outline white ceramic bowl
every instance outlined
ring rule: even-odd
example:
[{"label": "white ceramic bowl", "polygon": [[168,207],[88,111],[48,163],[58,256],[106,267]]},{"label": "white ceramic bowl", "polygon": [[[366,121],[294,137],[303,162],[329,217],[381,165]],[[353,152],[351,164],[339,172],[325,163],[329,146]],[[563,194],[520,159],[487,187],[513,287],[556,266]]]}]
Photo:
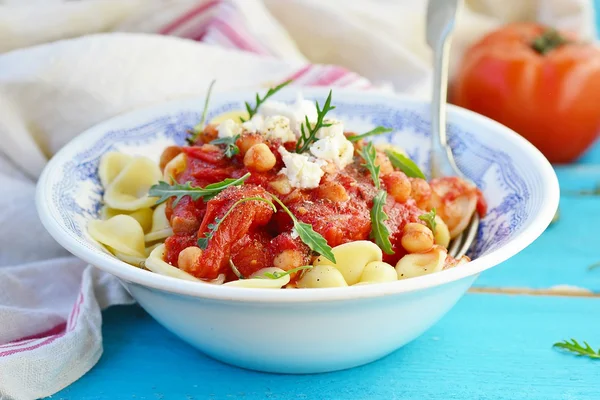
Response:
[{"label": "white ceramic bowl", "polygon": [[[87,220],[97,218],[102,192],[97,173],[99,157],[108,150],[116,150],[157,159],[165,145],[184,142],[186,130],[197,122],[204,100],[200,98],[160,105],[117,117],[84,132],[61,150],[48,164],[39,181],[37,189],[37,207],[42,221],[52,236],[70,252],[97,267],[117,276],[132,295],[159,323],[208,355],[228,363],[255,370],[286,373],[315,373],[349,368],[376,360],[394,351],[420,335],[440,319],[470,287],[479,273],[498,264],[519,252],[537,238],[549,224],[558,206],[559,190],[556,176],[550,164],[531,144],[507,128],[487,118],[456,107],[449,107],[449,137],[460,167],[482,189],[489,204],[489,213],[483,220],[471,262],[464,266],[421,277],[390,283],[343,288],[284,290],[254,289],[206,285],[163,276],[128,265],[104,252],[86,233]],[[409,155],[426,171],[430,127],[427,103],[404,97],[337,90],[333,92],[334,115],[345,122],[347,128],[360,132],[381,124],[395,129],[391,135],[377,137],[374,141],[389,141],[406,149]],[[254,92],[213,95],[209,118],[223,112],[241,108],[244,101],[253,99]],[[303,90],[305,97],[324,100],[328,91],[320,89]],[[287,90],[276,95],[279,100],[294,101],[297,91]]]}]

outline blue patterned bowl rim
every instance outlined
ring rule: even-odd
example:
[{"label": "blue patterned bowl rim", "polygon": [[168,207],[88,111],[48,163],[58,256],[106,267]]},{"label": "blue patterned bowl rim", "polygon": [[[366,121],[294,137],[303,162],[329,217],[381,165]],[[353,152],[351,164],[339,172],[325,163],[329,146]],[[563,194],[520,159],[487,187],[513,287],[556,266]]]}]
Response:
[{"label": "blue patterned bowl rim", "polygon": [[[548,226],[558,206],[559,194],[558,180],[551,165],[534,146],[506,127],[488,118],[455,106],[448,107],[448,136],[459,166],[483,191],[490,205],[488,215],[483,219],[476,244],[471,254],[473,261],[461,267],[403,281],[355,287],[272,291],[260,289],[237,288],[200,284],[163,276],[131,266],[111,256],[89,237],[85,229],[85,222],[97,216],[101,204],[102,190],[97,174],[97,167],[100,156],[111,149],[158,159],[161,150],[171,143],[183,144],[187,130],[197,122],[204,101],[202,97],[170,102],[141,109],[110,119],[83,132],[60,150],[46,166],[38,182],[36,193],[36,203],[39,215],[48,232],[64,247],[76,256],[126,281],[171,292],[200,297],[246,301],[295,301],[340,300],[379,296],[425,289],[475,275],[512,257],[533,242]],[[403,147],[424,171],[428,171],[429,127],[429,106],[427,102],[397,95],[362,92],[334,89],[333,103],[336,107],[332,116],[342,119],[348,129],[358,132],[365,131],[377,125],[393,127],[392,133],[375,138],[374,142],[387,142]],[[241,108],[245,100],[252,99],[255,91],[217,93],[211,100],[210,118],[223,112]],[[306,98],[324,101],[328,91],[321,88],[305,88],[301,91]],[[288,102],[295,100],[298,89],[290,89],[277,94],[277,100]]]}]

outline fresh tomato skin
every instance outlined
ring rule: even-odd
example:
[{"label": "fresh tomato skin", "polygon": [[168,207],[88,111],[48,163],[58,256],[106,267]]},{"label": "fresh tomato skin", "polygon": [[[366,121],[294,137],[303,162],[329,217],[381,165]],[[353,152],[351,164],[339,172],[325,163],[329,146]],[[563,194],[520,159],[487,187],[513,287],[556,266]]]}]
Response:
[{"label": "fresh tomato skin", "polygon": [[593,44],[578,42],[573,36],[563,32],[559,34],[568,41],[542,54],[533,48],[532,43],[548,31],[548,27],[535,23],[515,23],[501,28],[484,37],[466,52],[450,88],[450,102],[491,118],[514,130],[532,143],[553,163],[568,163],[576,160],[594,141],[600,133],[600,48]]}]

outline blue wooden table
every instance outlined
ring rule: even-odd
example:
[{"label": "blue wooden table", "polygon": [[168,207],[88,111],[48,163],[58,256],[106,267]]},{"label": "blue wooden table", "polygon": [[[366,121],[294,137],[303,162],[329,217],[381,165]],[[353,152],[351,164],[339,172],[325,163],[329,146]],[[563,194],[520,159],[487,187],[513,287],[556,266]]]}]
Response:
[{"label": "blue wooden table", "polygon": [[[600,182],[600,142],[576,165],[556,168],[561,184],[560,221],[549,228],[536,242],[517,256],[482,275],[473,288],[439,323],[418,339],[385,359],[353,370],[317,375],[294,376],[265,374],[234,368],[210,359],[178,339],[155,322],[139,306],[113,307],[103,313],[104,354],[98,364],[85,376],[51,398],[56,399],[182,399],[186,400],[231,399],[384,399],[427,399],[438,400],[503,399],[576,400],[600,399],[600,362],[564,354],[552,348],[553,343],[570,337],[589,341],[595,349],[600,347],[600,269],[588,270],[589,265],[600,262],[599,239],[595,230],[600,223],[600,196],[581,196],[578,191],[594,189]],[[556,291],[562,285],[574,286],[564,292]]]}]

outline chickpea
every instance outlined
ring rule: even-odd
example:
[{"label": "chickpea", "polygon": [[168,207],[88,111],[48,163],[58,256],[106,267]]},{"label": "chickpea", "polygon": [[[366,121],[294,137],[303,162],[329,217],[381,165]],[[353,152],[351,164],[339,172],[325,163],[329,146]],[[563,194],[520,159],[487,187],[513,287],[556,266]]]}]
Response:
[{"label": "chickpea", "polygon": [[199,135],[199,140],[195,143],[198,144],[204,143],[206,144],[210,143],[212,140],[217,139],[218,135],[217,125],[213,124],[209,124],[204,128],[203,132]]},{"label": "chickpea", "polygon": [[430,209],[430,202],[432,193],[431,188],[428,182],[420,178],[409,178],[411,185],[411,196],[416,202],[418,207],[422,209],[426,210]]},{"label": "chickpea", "polygon": [[327,199],[333,202],[343,202],[348,200],[349,198],[348,194],[345,188],[340,184],[336,182],[328,181],[321,185],[316,189],[319,197],[322,198]]},{"label": "chickpea", "polygon": [[402,172],[398,171],[394,171],[389,174],[382,177],[383,181],[387,188],[388,193],[394,198],[394,200],[400,203],[404,203],[410,198],[412,189],[411,188],[411,183],[407,176]]},{"label": "chickpea", "polygon": [[249,134],[244,134],[237,140],[236,144],[238,147],[242,156],[244,156],[250,148],[257,144],[263,143],[264,141],[263,136],[258,133],[251,133]]},{"label": "chickpea", "polygon": [[199,247],[191,246],[184,249],[179,253],[178,260],[178,267],[185,272],[189,272],[194,271],[198,267],[201,256],[203,251]]},{"label": "chickpea", "polygon": [[268,171],[274,167],[276,162],[275,155],[271,151],[267,145],[263,143],[259,143],[254,145],[248,150],[244,156],[244,165],[248,168],[260,172],[264,172]]},{"label": "chickpea", "polygon": [[422,224],[418,223],[407,223],[403,230],[403,235],[401,241],[402,246],[410,253],[418,253],[428,251],[433,247],[434,241],[433,232],[428,228]]},{"label": "chickpea", "polygon": [[279,175],[276,180],[273,181],[268,184],[276,191],[280,194],[285,195],[289,194],[292,190],[292,188],[288,178],[284,175]]},{"label": "chickpea", "polygon": [[380,173],[383,177],[384,176],[394,171],[393,164],[392,166],[391,162],[385,153],[381,152],[378,151],[376,154],[375,165],[380,166]]},{"label": "chickpea", "polygon": [[303,254],[298,250],[287,249],[289,250],[284,250],[273,258],[273,266],[287,271],[288,270],[299,267],[305,264]]}]

